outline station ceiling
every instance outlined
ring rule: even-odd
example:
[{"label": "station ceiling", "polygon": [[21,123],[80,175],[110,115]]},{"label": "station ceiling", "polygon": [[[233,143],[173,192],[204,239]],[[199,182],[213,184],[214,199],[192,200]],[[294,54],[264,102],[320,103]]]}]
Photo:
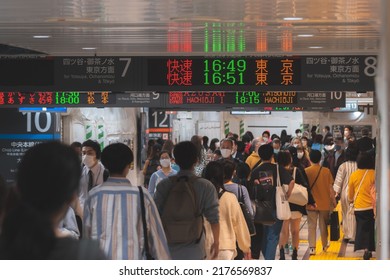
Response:
[{"label": "station ceiling", "polygon": [[209,55],[227,54],[231,55],[314,54],[376,54],[379,48],[380,28],[380,0],[33,0],[1,0],[0,5],[0,55],[41,53],[58,56],[77,55],[148,55],[152,56],[176,54]]}]

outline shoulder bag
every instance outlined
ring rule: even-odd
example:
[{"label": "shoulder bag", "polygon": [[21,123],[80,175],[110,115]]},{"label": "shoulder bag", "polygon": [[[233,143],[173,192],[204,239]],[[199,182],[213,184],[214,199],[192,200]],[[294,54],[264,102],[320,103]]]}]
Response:
[{"label": "shoulder bag", "polygon": [[146,219],[145,215],[145,211],[144,196],[143,191],[141,186],[138,186],[140,194],[140,199],[141,213],[143,226],[144,242],[145,255],[147,260],[154,260],[154,259],[150,253],[148,241],[147,230]]},{"label": "shoulder bag", "polygon": [[[294,187],[291,194],[288,199],[289,202],[295,204],[302,206],[306,205],[308,202],[308,195],[307,188],[295,182]],[[293,178],[295,181],[296,176],[296,172],[297,168],[295,166],[293,173]]]},{"label": "shoulder bag", "polygon": [[276,201],[276,214],[278,219],[281,220],[287,220],[291,218],[291,212],[289,204],[287,197],[287,194],[284,187],[282,186],[280,180],[279,167],[278,165],[276,166],[277,170],[277,181],[275,203]]},{"label": "shoulder bag", "polygon": [[360,182],[359,186],[354,196],[353,201],[353,202],[349,204],[348,214],[349,212],[349,214],[354,215],[354,209],[355,211],[354,204],[355,202],[358,194],[360,190],[362,184],[368,172],[368,170],[366,170],[362,179]]},{"label": "shoulder bag", "polygon": [[256,231],[253,219],[253,217],[244,201],[243,195],[242,192],[242,185],[238,185],[238,201],[243,214],[249,231],[251,236],[252,236],[256,235]]}]

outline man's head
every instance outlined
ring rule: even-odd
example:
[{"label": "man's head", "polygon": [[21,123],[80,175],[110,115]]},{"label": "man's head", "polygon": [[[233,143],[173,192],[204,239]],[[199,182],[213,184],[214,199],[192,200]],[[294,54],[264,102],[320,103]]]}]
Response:
[{"label": "man's head", "polygon": [[348,137],[353,133],[353,129],[352,126],[348,126],[350,125],[346,126],[345,125],[344,132],[344,137]]},{"label": "man's head", "polygon": [[100,146],[96,141],[88,140],[82,143],[82,162],[89,168],[91,168],[95,166],[100,158],[101,154],[101,151]]},{"label": "man's head", "polygon": [[273,140],[272,145],[275,153],[278,153],[279,152],[281,147],[281,143],[280,139],[277,138]]},{"label": "man's head", "polygon": [[183,170],[192,170],[194,166],[197,162],[198,160],[198,156],[197,147],[192,142],[188,141],[183,141],[175,145],[173,152],[176,164],[179,165],[180,169]]},{"label": "man's head", "polygon": [[110,175],[122,175],[124,178],[127,174],[131,164],[134,158],[133,153],[130,148],[126,145],[122,143],[115,143],[111,144],[105,148],[102,153],[102,162],[105,168],[109,170]]},{"label": "man's head", "polygon": [[270,132],[268,131],[264,131],[262,134],[262,138],[265,143],[269,143],[268,142],[270,138]]},{"label": "man's head", "polygon": [[315,164],[319,163],[321,159],[321,152],[317,150],[312,150],[309,155],[310,157],[310,161]]},{"label": "man's head", "polygon": [[230,158],[233,150],[233,140],[229,139],[230,138],[226,138],[222,140],[221,139],[220,146],[221,154],[223,158]]},{"label": "man's head", "polygon": [[265,161],[269,161],[271,160],[273,155],[274,155],[273,147],[272,146],[268,144],[263,144],[265,145],[261,145],[258,150],[258,153],[261,159]]}]

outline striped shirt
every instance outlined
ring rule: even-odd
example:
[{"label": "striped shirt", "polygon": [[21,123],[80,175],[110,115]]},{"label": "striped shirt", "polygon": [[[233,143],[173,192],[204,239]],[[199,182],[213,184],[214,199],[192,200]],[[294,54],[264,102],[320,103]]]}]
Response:
[{"label": "striped shirt", "polygon": [[[140,204],[140,200],[139,189],[131,185],[130,181],[124,178],[117,178],[109,177],[107,181],[91,190],[84,208],[84,218],[85,234],[86,238],[96,239],[100,241],[100,245],[108,259],[138,260],[145,259],[143,227]],[[156,259],[170,259],[170,256],[164,231],[161,222],[160,217],[154,202],[147,190],[142,188],[144,193],[145,209],[145,213],[148,231],[149,250],[152,256]]]}]

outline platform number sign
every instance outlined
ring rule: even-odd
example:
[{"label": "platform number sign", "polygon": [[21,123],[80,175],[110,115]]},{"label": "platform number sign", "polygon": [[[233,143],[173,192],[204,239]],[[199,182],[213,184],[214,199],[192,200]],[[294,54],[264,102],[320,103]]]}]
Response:
[{"label": "platform number sign", "polygon": [[149,108],[149,122],[148,120],[149,126],[149,136],[153,136],[150,138],[158,138],[162,137],[162,133],[164,133],[169,132],[170,126],[170,115],[166,113],[166,111],[157,110],[152,108]]}]

